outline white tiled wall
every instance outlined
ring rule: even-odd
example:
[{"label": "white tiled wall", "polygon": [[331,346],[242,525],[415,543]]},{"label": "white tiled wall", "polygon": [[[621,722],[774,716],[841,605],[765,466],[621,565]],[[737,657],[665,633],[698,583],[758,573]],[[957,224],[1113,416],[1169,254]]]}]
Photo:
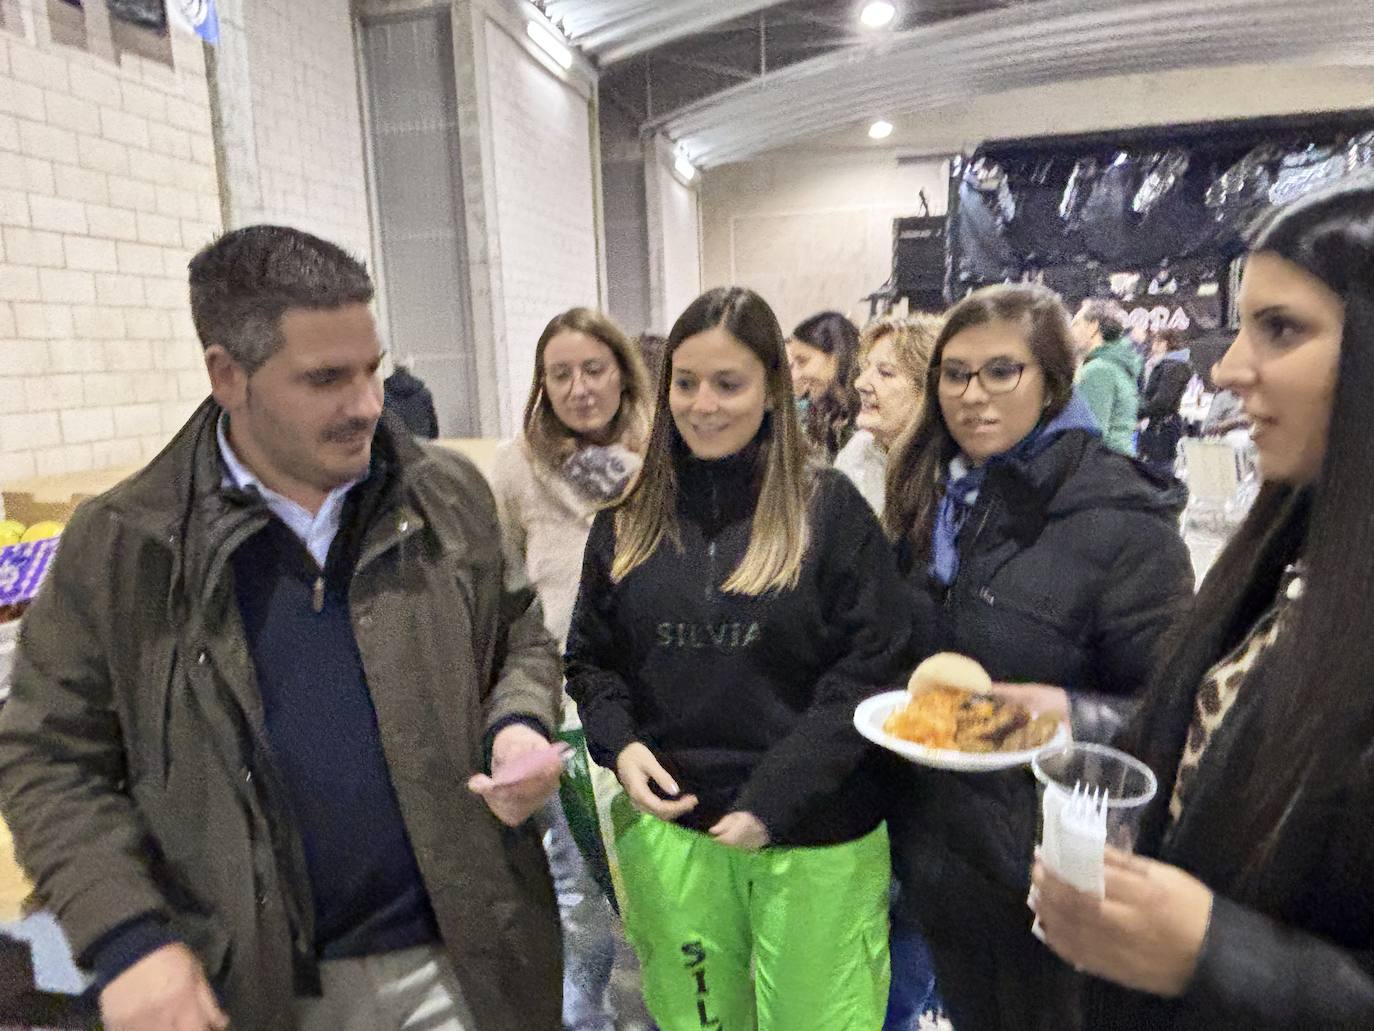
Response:
[{"label": "white tiled wall", "polygon": [[[238,0],[221,6],[224,60],[246,70],[247,91],[242,80],[219,83],[224,117],[250,129],[244,150],[230,156],[227,166],[231,220],[236,226],[266,221],[293,225],[325,237],[370,262],[371,245],[362,124],[350,5],[342,0]],[[242,47],[242,53],[229,53],[231,47]]]},{"label": "white tiled wall", "polygon": [[[171,66],[107,47],[75,48],[54,42],[46,0],[2,0],[6,16],[0,35],[0,483],[20,477],[136,463],[157,453],[206,393],[207,383],[186,300],[186,264],[221,228],[221,203],[206,65],[199,40],[173,32]],[[278,220],[333,239],[365,259],[370,258],[369,218],[350,6],[335,0],[225,0],[219,62],[238,77],[221,76],[219,90],[228,146],[233,150],[226,182],[232,225]]]},{"label": "white tiled wall", "polygon": [[552,316],[575,305],[598,305],[598,279],[590,111],[588,101],[548,71],[501,27],[491,20],[485,25],[490,98],[499,265],[509,379],[508,426],[517,425],[533,373],[533,355],[539,334]]},{"label": "white tiled wall", "polygon": [[219,200],[204,62],[200,42],[174,34],[171,67],[126,52],[117,58],[53,43],[45,1],[9,0],[0,34],[0,482],[26,476],[134,463],[152,456],[206,392],[200,354],[186,305],[185,268],[190,256],[220,229]]}]

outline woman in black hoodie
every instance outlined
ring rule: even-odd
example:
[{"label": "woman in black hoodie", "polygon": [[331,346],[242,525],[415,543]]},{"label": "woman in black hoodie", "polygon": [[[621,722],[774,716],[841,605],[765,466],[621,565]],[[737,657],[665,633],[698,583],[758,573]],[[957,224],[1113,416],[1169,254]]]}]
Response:
[{"label": "woman in black hoodie", "polygon": [[1374,695],[1374,650],[1369,603],[1374,584],[1374,525],[1369,500],[1374,454],[1368,419],[1374,387],[1374,184],[1367,179],[1310,196],[1262,222],[1239,291],[1240,333],[1212,373],[1219,387],[1236,393],[1251,421],[1263,487],[1247,519],[1215,564],[1124,742],[1156,770],[1160,789],[1143,819],[1135,856],[1109,855],[1104,898],[1085,897],[1037,867],[1038,907],[1048,945],[1092,975],[1082,1022],[1089,1027],[1143,1030],[1374,1028]]},{"label": "woman in black hoodie", "polygon": [[785,1031],[870,1031],[881,1024],[887,996],[887,837],[865,744],[851,725],[857,702],[899,680],[910,665],[908,622],[895,600],[902,591],[888,543],[865,501],[841,474],[807,466],[780,329],[770,308],[750,290],[712,290],[691,305],[671,330],[653,432],[638,484],[622,505],[598,514],[591,532],[566,655],[568,693],[577,701],[593,758],[616,771],[630,803],[616,808],[616,841],[625,892],[625,925],[642,963],[646,1002],[663,1031],[717,1026]]},{"label": "woman in black hoodie", "polygon": [[[931,632],[924,651],[958,651],[981,662],[1006,693],[1040,711],[1057,711],[1070,720],[1076,740],[1108,740],[1146,684],[1156,643],[1192,590],[1192,568],[1176,522],[1184,497],[1175,483],[1104,447],[1094,420],[1073,391],[1073,345],[1066,312],[1056,295],[1040,286],[1014,285],[980,290],[951,309],[936,344],[925,391],[930,403],[889,460],[886,523],[919,600],[914,626]],[[1031,935],[1026,900],[1038,810],[1034,780],[1027,769],[969,775],[906,766],[898,772],[891,823],[901,896],[897,917],[918,922],[930,944],[942,997],[958,1031],[1063,1029],[1057,1011],[1072,986],[1072,973]]]}]

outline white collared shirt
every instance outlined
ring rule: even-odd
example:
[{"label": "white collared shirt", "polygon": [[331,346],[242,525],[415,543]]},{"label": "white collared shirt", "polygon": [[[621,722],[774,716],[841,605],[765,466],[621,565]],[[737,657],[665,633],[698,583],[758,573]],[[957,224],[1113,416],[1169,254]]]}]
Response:
[{"label": "white collared shirt", "polygon": [[222,485],[257,492],[269,508],[301,541],[322,570],[325,565],[330,548],[339,528],[345,499],[348,492],[360,480],[354,480],[331,491],[315,515],[296,502],[268,488],[241,462],[230,444],[227,433],[228,413],[221,415],[217,427],[217,437],[220,453],[228,471]]}]

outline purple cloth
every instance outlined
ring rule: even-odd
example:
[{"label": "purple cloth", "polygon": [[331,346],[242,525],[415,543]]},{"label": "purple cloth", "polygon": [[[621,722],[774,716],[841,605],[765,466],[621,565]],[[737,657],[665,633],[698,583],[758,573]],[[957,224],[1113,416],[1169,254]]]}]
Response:
[{"label": "purple cloth", "polygon": [[12,605],[28,601],[36,595],[58,546],[59,538],[50,538],[34,542],[23,543],[0,548],[0,605]]}]

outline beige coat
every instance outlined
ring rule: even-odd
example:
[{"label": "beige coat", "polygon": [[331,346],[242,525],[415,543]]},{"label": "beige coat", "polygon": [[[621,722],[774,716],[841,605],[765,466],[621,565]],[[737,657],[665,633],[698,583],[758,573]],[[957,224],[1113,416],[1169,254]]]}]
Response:
[{"label": "beige coat", "polygon": [[490,477],[510,563],[523,571],[537,591],[543,607],[546,626],[561,645],[565,644],[580,581],[583,555],[594,515],[601,505],[582,494],[568,481],[537,462],[529,452],[522,436],[501,445],[494,458]]}]

